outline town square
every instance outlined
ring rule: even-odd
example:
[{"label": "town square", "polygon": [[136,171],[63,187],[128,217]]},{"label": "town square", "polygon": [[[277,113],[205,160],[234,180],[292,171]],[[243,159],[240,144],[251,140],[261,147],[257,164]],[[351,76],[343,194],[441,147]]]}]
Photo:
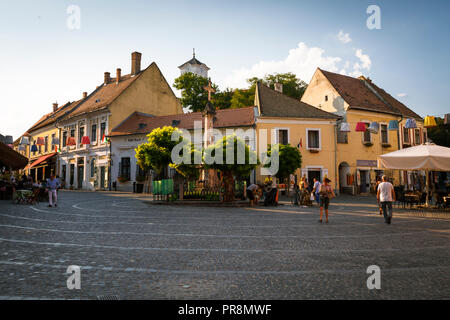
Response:
[{"label": "town square", "polygon": [[[398,3],[335,2],[285,1],[281,6],[267,2],[218,2],[195,1],[197,10],[183,2],[121,1],[111,4],[101,0],[76,3],[26,2],[28,10],[19,18],[20,4],[11,5],[11,17],[6,20],[18,27],[5,33],[5,49],[0,54],[0,61],[6,61],[0,86],[7,87],[0,110],[0,300],[243,300],[450,300],[450,114],[447,69],[448,40],[435,47],[450,26],[448,18],[436,19],[450,7],[443,1],[434,1],[428,8],[408,7],[407,11]],[[271,314],[273,305],[222,305],[222,315]],[[178,305],[179,315],[217,316],[218,310],[207,304],[194,306],[189,303]],[[411,29],[424,36],[437,54],[416,46]],[[251,16],[260,23],[272,22],[264,27],[253,25],[246,41],[241,39]],[[420,13],[426,17],[423,30],[407,18]],[[347,19],[331,19],[336,14]],[[105,7],[104,17],[97,12]]]}]

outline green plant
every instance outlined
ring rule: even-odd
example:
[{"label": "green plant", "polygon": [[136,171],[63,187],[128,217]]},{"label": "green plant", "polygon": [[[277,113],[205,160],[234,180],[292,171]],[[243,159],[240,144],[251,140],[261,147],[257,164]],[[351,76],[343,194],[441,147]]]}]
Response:
[{"label": "green plant", "polygon": [[125,176],[120,176],[116,179],[121,183],[124,183],[130,180],[129,179],[129,178]]}]

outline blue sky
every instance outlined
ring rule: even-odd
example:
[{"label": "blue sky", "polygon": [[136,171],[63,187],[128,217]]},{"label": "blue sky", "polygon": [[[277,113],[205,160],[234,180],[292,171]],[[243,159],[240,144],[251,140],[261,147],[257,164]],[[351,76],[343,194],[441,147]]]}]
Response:
[{"label": "blue sky", "polygon": [[[421,115],[441,115],[450,112],[449,50],[450,46],[450,1],[377,1],[351,0],[329,1],[138,1],[101,0],[79,1],[6,1],[0,0],[0,70],[1,106],[0,133],[18,137],[45,113],[50,112],[55,101],[61,104],[81,98],[83,91],[91,91],[102,82],[105,70],[114,74],[116,68],[122,68],[122,73],[129,73],[131,51],[142,52],[143,68],[155,60],[170,84],[179,74],[178,66],[191,58],[194,46],[197,58],[209,66],[211,79],[222,88],[245,86],[245,78],[266,73],[292,71],[308,83],[316,66],[351,75],[363,74],[370,77],[380,86]],[[369,5],[378,5],[381,11],[381,30],[369,30],[365,24],[369,15],[365,12]],[[80,7],[80,29],[71,30],[67,26],[67,9],[72,4]]]}]

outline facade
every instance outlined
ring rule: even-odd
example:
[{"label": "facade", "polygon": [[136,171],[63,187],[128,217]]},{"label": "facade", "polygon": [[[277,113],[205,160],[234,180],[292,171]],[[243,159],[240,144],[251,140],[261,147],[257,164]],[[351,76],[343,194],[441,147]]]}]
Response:
[{"label": "facade", "polygon": [[199,76],[206,78],[208,78],[208,72],[210,68],[206,66],[206,65],[195,58],[195,51],[193,54],[193,58],[178,67],[180,70],[182,76],[185,73],[190,72]]},{"label": "facade", "polygon": [[110,158],[111,147],[106,138],[109,134],[111,129],[117,126],[133,112],[142,112],[156,116],[182,113],[181,105],[158,67],[154,62],[144,70],[140,70],[141,53],[133,52],[131,62],[131,74],[121,75],[121,69],[116,69],[116,78],[111,78],[110,73],[105,71],[103,84],[99,86],[72,112],[58,121],[57,126],[61,131],[61,152],[59,156],[59,170],[61,179],[67,188],[72,188],[92,190],[102,190],[110,188],[111,163]]},{"label": "facade", "polygon": [[[138,112],[134,112],[124,121],[118,126],[113,128],[109,136],[111,147],[111,158],[112,162],[111,171],[111,178],[113,182],[116,182],[117,190],[124,191],[133,191],[133,182],[137,182],[139,176],[143,173],[137,164],[135,156],[135,149],[139,145],[147,141],[146,136],[154,129],[166,126],[174,126],[188,131],[191,135],[191,140],[199,150],[203,147],[205,140],[205,125],[206,117],[200,112],[154,117],[150,115]],[[249,145],[251,149],[256,150],[255,122],[255,108],[251,107],[246,108],[217,110],[216,111],[213,123],[212,142],[223,136],[234,133],[245,141]],[[125,177],[127,181],[122,182],[118,181],[120,176]],[[251,183],[255,181],[255,177],[253,174],[250,178]],[[197,135],[194,137],[194,129],[198,129]]]},{"label": "facade", "polygon": [[[423,126],[423,119],[374,83],[371,79],[363,77],[355,78],[322,70],[318,68],[312,78],[301,100],[319,109],[338,115],[342,117],[338,124],[337,137],[337,154],[339,191],[354,194],[364,194],[375,190],[377,178],[383,174],[387,174],[394,178],[394,184],[411,182],[411,173],[395,173],[391,171],[382,171],[377,169],[377,156],[413,145],[421,144],[426,141],[426,130]],[[364,122],[367,128],[372,122],[376,122],[380,125],[379,132],[375,134],[368,132],[355,132],[357,122]],[[413,118],[417,124],[417,129],[405,129],[406,120]],[[390,120],[398,121],[399,131],[388,131]],[[348,132],[340,131],[341,123],[348,123],[352,131]]]},{"label": "facade", "polygon": [[[53,111],[45,115],[36,123],[30,128],[18,139],[14,143],[14,149],[29,159],[29,165],[23,170],[32,177],[34,181],[42,181],[49,177],[51,173],[58,175],[58,159],[57,155],[60,145],[60,130],[56,126],[57,121],[75,108],[83,99],[73,102],[69,102],[59,108],[57,103],[53,103]],[[22,137],[28,138],[30,144],[26,145],[20,144]]]},{"label": "facade", "polygon": [[[332,183],[336,184],[335,126],[339,116],[323,111],[305,103],[282,94],[282,84],[277,85],[278,90],[274,90],[258,82],[256,87],[255,102],[258,112],[256,123],[258,141],[258,154],[263,153],[269,144],[288,144],[299,148],[302,156],[302,167],[296,172],[296,176],[305,176],[311,183],[314,177],[322,181],[325,176],[331,179]],[[258,169],[256,181],[261,184],[265,178]],[[292,175],[290,183],[295,183]]]}]

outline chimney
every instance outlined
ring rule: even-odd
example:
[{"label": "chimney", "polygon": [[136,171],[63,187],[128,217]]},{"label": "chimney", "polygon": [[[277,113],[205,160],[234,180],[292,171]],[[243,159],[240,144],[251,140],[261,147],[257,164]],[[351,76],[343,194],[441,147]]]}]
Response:
[{"label": "chimney", "polygon": [[108,84],[110,82],[111,78],[110,79],[110,74],[109,72],[105,72],[104,75],[104,84]]},{"label": "chimney", "polygon": [[86,99],[87,97],[87,92],[83,92],[83,99]]},{"label": "chimney", "polygon": [[53,112],[57,111],[58,107],[58,103],[53,103]]},{"label": "chimney", "polygon": [[119,68],[117,68],[116,73],[116,83],[117,85],[120,81],[121,75],[121,69]]},{"label": "chimney", "polygon": [[282,93],[283,93],[283,87],[282,83],[275,83],[274,86],[275,91]]},{"label": "chimney", "polygon": [[132,56],[131,73],[133,75],[134,75],[138,74],[141,70],[141,58],[142,54],[138,52],[134,52],[130,55]]}]

